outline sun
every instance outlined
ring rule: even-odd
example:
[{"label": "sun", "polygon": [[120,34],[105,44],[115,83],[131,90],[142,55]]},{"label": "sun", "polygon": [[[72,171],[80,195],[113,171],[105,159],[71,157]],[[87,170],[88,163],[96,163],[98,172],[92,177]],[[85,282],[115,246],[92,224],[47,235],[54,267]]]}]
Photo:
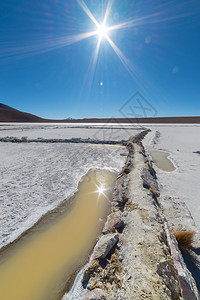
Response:
[{"label": "sun", "polygon": [[105,38],[107,35],[108,29],[105,24],[100,24],[102,25],[98,25],[97,30],[97,34],[98,34],[100,38]]},{"label": "sun", "polygon": [[77,0],[78,3],[82,9],[87,15],[90,19],[95,25],[95,30],[90,32],[86,32],[78,35],[75,41],[74,42],[88,38],[93,36],[97,36],[98,38],[97,44],[92,57],[91,62],[91,80],[92,80],[97,63],[100,50],[101,43],[104,43],[104,41],[107,41],[118,57],[126,69],[135,80],[135,70],[133,65],[118,47],[114,42],[110,36],[112,32],[120,29],[135,27],[137,25],[136,20],[132,19],[129,20],[115,25],[110,26],[110,21],[109,23],[108,18],[110,14],[114,0],[108,0],[107,2],[107,6],[104,15],[104,17],[102,13],[101,23],[98,22],[88,7],[85,3],[84,0]]}]

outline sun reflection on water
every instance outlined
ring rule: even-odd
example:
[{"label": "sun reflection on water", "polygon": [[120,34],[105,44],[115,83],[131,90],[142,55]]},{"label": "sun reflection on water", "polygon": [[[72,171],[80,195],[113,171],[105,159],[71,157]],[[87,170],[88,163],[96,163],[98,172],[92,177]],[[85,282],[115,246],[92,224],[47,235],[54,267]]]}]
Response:
[{"label": "sun reflection on water", "polygon": [[97,192],[99,195],[104,194],[105,189],[104,188],[103,186],[99,186],[97,190]]}]

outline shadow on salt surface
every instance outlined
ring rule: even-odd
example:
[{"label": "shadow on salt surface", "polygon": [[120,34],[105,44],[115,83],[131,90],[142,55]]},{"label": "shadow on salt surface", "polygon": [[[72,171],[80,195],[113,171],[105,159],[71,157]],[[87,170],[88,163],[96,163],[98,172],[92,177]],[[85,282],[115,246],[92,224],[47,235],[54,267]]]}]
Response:
[{"label": "shadow on salt surface", "polygon": [[194,151],[193,153],[200,155],[200,151]]},{"label": "shadow on salt surface", "polygon": [[[182,252],[182,253],[184,260],[184,261],[192,275],[195,280],[197,288],[199,292],[199,296],[200,294],[200,269],[199,262],[195,259],[195,254],[194,256],[191,250],[188,252]],[[200,248],[194,249],[196,248],[192,248],[192,249],[196,254],[196,255],[200,255]]]},{"label": "shadow on salt surface", "polygon": [[168,158],[170,154],[168,152],[164,151],[149,151],[151,158],[152,156],[153,161],[158,168],[166,172],[171,172],[175,170],[177,170],[176,169],[172,161],[169,159]]}]

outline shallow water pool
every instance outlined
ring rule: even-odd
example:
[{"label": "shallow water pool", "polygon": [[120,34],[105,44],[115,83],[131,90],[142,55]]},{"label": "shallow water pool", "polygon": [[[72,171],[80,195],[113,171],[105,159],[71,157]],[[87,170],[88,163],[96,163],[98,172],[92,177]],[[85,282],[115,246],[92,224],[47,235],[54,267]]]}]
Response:
[{"label": "shallow water pool", "polygon": [[56,213],[52,212],[45,222],[40,223],[25,236],[21,238],[15,243],[3,251],[1,251],[0,258],[0,299],[9,300],[30,300],[61,299],[61,297],[69,288],[72,282],[73,274],[78,271],[85,262],[97,238],[101,231],[104,221],[109,210],[116,178],[116,174],[107,170],[91,170],[85,175],[73,200],[70,206],[66,209],[62,206],[60,213],[58,208]]},{"label": "shallow water pool", "polygon": [[174,165],[170,159],[168,159],[168,158],[170,154],[168,152],[162,151],[149,151],[150,154],[153,160],[153,161],[158,168],[162,170],[167,172],[171,172],[175,170],[176,169]]}]

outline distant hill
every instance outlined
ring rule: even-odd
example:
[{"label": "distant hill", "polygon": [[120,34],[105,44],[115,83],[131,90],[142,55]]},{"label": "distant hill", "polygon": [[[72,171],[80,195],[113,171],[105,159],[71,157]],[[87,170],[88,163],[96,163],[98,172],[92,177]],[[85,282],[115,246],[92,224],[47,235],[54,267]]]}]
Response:
[{"label": "distant hill", "polygon": [[0,103],[0,109],[3,109],[13,111],[17,111],[17,110],[9,106],[2,103]]},{"label": "distant hill", "polygon": [[36,122],[52,122],[75,123],[120,123],[142,123],[163,123],[168,124],[166,123],[179,124],[200,124],[200,118],[199,116],[195,117],[174,117],[140,118],[103,118],[99,119],[97,118],[79,119],[71,119],[69,118],[64,120],[60,120],[44,119],[29,113],[23,112],[15,109],[11,107],[4,104],[0,103],[0,122],[31,122],[29,123]]},{"label": "distant hill", "polygon": [[43,119],[32,114],[26,113],[27,112],[22,112],[4,104],[0,103],[0,122],[45,122],[45,119]]},{"label": "distant hill", "polygon": [[108,119],[110,118],[98,119],[76,119],[72,120],[72,122],[81,123],[120,123],[118,124],[125,123],[143,124],[147,123],[151,124],[152,123],[157,123],[157,124],[161,123],[168,124],[166,123],[173,124],[200,124],[200,117],[198,116],[190,117],[163,117],[143,118],[116,118]]}]

